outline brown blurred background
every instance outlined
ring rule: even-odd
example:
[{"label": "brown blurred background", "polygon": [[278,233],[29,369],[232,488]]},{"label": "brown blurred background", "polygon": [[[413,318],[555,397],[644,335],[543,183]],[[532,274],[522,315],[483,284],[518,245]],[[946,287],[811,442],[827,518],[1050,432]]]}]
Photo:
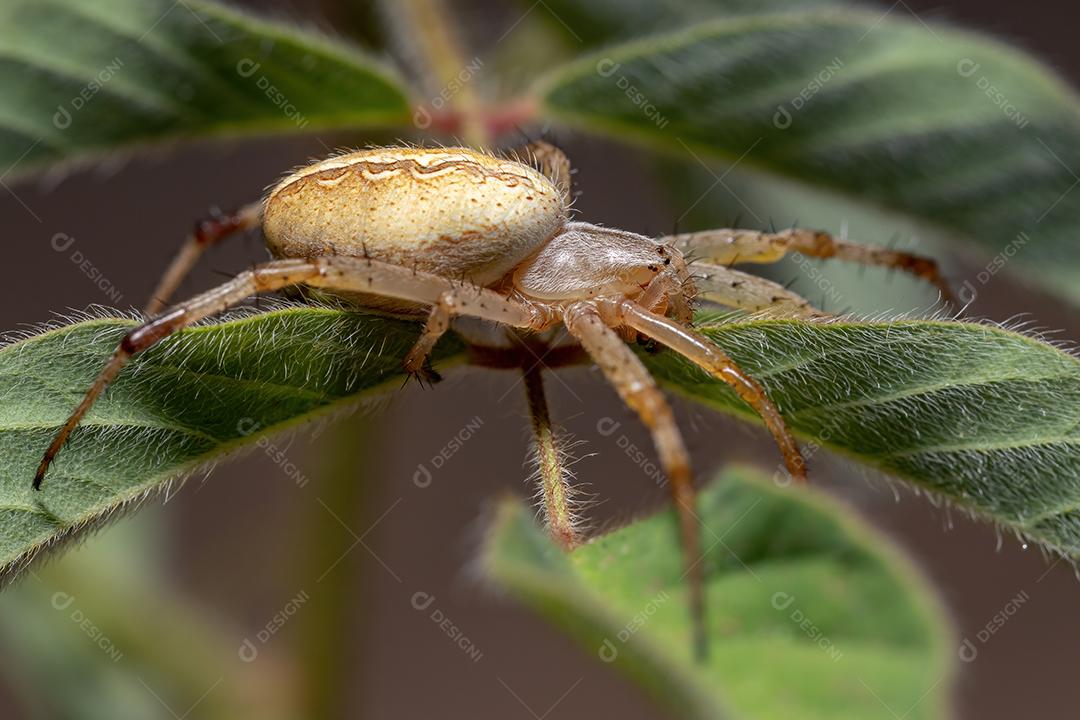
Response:
[{"label": "brown blurred background", "polygon": [[[191,481],[151,518],[166,529],[167,575],[191,602],[220,617],[227,650],[207,661],[232,668],[244,641],[301,591],[309,608],[341,602],[353,608],[333,665],[319,671],[339,674],[351,687],[347,716],[518,717],[658,717],[637,690],[528,612],[479,588],[467,570],[484,508],[502,493],[533,494],[524,481],[528,433],[522,389],[515,374],[465,369],[430,391],[406,387],[368,421],[341,426],[364,434],[366,447],[352,493],[326,494],[321,449],[342,439],[333,427],[312,443],[305,434],[285,442],[288,458],[310,482],[302,489],[271,460],[259,452],[220,466],[207,482]],[[8,270],[0,303],[0,329],[47,320],[56,312],[108,301],[74,264],[58,261],[49,239],[65,232],[123,295],[121,306],[140,306],[191,222],[214,204],[228,209],[257,197],[282,171],[356,137],[329,136],[191,145],[101,171],[78,172],[55,185],[27,181],[13,188],[41,223],[11,195],[0,193]],[[1010,599],[1023,592],[1030,598],[970,663],[961,663],[954,701],[962,718],[1075,717],[1075,669],[1080,663],[1080,583],[1067,563],[1052,565],[1035,549],[1024,550],[1009,536],[999,542],[994,529],[901,490],[898,500],[888,482],[823,453],[814,459],[814,479],[857,507],[870,522],[898,540],[938,588],[962,638],[974,636]],[[648,448],[648,439],[597,374],[582,368],[547,380],[556,421],[585,443],[577,474],[598,500],[590,512],[597,527],[641,514],[665,502],[664,491],[595,428],[598,417],[615,417],[638,445]],[[666,232],[683,209],[646,180],[651,164],[637,151],[562,132],[556,135],[578,165],[579,212],[588,219],[644,232]],[[892,10],[945,19],[997,34],[1027,47],[1080,84],[1080,46],[1076,43],[1077,9],[1069,3],[908,0]],[[775,465],[775,449],[760,431],[681,402],[678,411],[701,477],[734,460]],[[1000,320],[1025,311],[1067,340],[1080,340],[1080,320],[1053,299],[1021,288],[1000,275],[973,311]],[[215,249],[183,292],[206,287],[264,256],[256,241]],[[321,582],[280,572],[304,557],[314,527],[338,540],[340,558]],[[484,654],[475,664],[408,602],[416,590],[434,594],[439,606]],[[345,21],[333,1],[248,2],[241,4],[328,28]],[[305,646],[300,616],[264,646],[286,666],[318,654]],[[422,490],[413,483],[414,472],[476,418],[481,425]],[[512,22],[518,11],[485,2],[493,22]],[[953,263],[953,277],[968,277],[979,268]]]}]

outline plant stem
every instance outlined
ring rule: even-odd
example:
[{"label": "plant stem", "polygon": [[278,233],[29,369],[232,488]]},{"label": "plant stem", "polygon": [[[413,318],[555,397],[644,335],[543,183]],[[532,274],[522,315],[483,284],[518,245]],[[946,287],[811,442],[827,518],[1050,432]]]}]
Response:
[{"label": "plant stem", "polygon": [[413,64],[426,92],[433,98],[440,98],[455,117],[454,125],[460,132],[464,141],[478,147],[490,147],[492,139],[474,88],[469,80],[462,80],[462,74],[470,65],[465,58],[457,24],[444,0],[398,0],[383,3],[400,46],[413,54]]},{"label": "plant stem", "polygon": [[379,445],[373,438],[375,424],[366,416],[359,414],[334,425],[319,446],[323,460],[319,469],[320,480],[307,490],[318,495],[311,501],[304,534],[309,539],[297,560],[300,582],[311,588],[312,604],[300,617],[298,667],[302,668],[304,718],[349,717],[349,689],[355,685],[355,679],[364,676],[363,653],[354,641],[371,623],[364,599],[370,594],[356,591],[370,575],[371,564],[366,553],[349,554],[348,561],[339,562],[343,552],[354,542],[349,533],[331,514],[330,510],[350,526],[365,527],[372,514],[370,499],[378,484],[365,470],[378,464],[372,461],[369,450]]}]

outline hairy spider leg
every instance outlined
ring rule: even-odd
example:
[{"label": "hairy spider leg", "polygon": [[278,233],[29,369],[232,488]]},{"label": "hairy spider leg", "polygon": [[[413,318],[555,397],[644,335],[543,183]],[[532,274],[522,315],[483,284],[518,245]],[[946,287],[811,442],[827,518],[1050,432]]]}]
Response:
[{"label": "hairy spider leg", "polygon": [[804,459],[792,434],[781,414],[760,385],[719,348],[703,336],[665,317],[652,312],[629,300],[599,300],[595,302],[611,322],[625,325],[675,351],[716,378],[728,384],[744,402],[751,407],[762,420],[781,450],[788,471],[794,480],[801,483],[806,482],[806,468]]},{"label": "hairy spider leg", "polygon": [[772,263],[793,251],[815,258],[837,258],[866,265],[897,269],[921,279],[935,287],[948,304],[957,306],[954,294],[941,273],[938,264],[932,259],[879,246],[863,245],[842,240],[824,232],[797,228],[776,232],[769,232],[739,229],[719,229],[673,235],[661,238],[660,242],[670,243],[687,255],[720,265],[729,265],[739,263]]},{"label": "hairy spider leg", "polygon": [[702,661],[707,655],[707,640],[704,595],[704,570],[700,539],[700,522],[696,513],[696,493],[692,481],[689,456],[669,404],[653,378],[635,353],[603,319],[595,303],[582,301],[571,306],[565,311],[564,321],[568,330],[593,358],[622,399],[638,416],[649,430],[669,483],[679,521],[681,544],[683,549],[685,569],[684,577],[688,578],[695,657]]},{"label": "hairy spider leg", "polygon": [[808,318],[824,318],[833,316],[818,309],[803,297],[772,281],[727,267],[700,262],[696,262],[690,265],[698,298],[735,308],[750,311],[774,310],[779,313]]},{"label": "hairy spider leg", "polygon": [[[537,347],[524,338],[520,338],[524,348],[530,350],[529,357],[523,356],[521,366],[534,441],[536,446],[540,488],[549,532],[555,541],[568,550],[577,546],[581,539],[576,521],[572,499],[573,490],[558,447],[557,439],[551,428],[551,420],[543,385],[542,370],[539,362],[533,362]],[[572,167],[568,156],[554,144],[541,140],[532,140],[506,153],[507,157],[536,168],[558,188],[567,208],[572,204]],[[412,367],[421,367],[423,360],[421,353],[427,355],[434,343],[425,348],[415,347],[410,354]],[[435,333],[440,322],[434,310],[427,327]],[[554,349],[543,347],[542,351],[545,360]]]},{"label": "hairy spider leg", "polygon": [[452,317],[462,315],[476,316],[469,304],[477,301],[482,302],[482,297],[494,296],[523,308],[527,308],[532,314],[533,322],[527,326],[516,326],[537,330],[543,329],[549,325],[553,319],[550,313],[541,308],[528,303],[509,299],[493,291],[477,287],[462,286],[453,288],[440,294],[432,305],[423,329],[405,358],[404,365],[406,372],[412,375],[420,373],[430,353],[439,340],[450,328]]},{"label": "hairy spider leg", "polygon": [[246,205],[234,213],[220,214],[213,214],[197,222],[193,231],[186,239],[159,280],[144,311],[148,315],[154,315],[160,312],[169,302],[171,298],[208,248],[229,237],[259,226],[262,218],[262,201]]},{"label": "hairy spider leg", "polygon": [[544,514],[550,536],[566,550],[572,550],[580,544],[581,540],[573,499],[574,494],[567,471],[564,466],[553,428],[544,387],[542,361],[536,360],[537,352],[546,353],[546,348],[536,343],[529,343],[525,346],[532,349],[528,357],[523,356],[521,368],[537,454],[536,461]]},{"label": "hairy spider leg", "polygon": [[[572,503],[573,492],[567,472],[563,467],[555,434],[551,431],[551,421],[543,384],[542,368],[529,357],[524,359],[521,366],[538,462],[539,478],[549,532],[554,539],[566,549],[576,547],[581,540]],[[572,184],[572,166],[569,157],[553,143],[538,139],[530,141],[507,153],[510,157],[535,167],[559,189],[567,209],[573,203]],[[543,347],[543,358],[547,359],[553,349]],[[523,337],[521,341],[526,349],[532,347]]]},{"label": "hairy spider leg", "polygon": [[[276,291],[288,286],[301,284],[333,290],[370,293],[415,303],[434,304],[447,294],[453,294],[461,290],[443,277],[369,259],[340,256],[327,256],[310,260],[290,259],[267,262],[240,274],[235,278],[184,303],[179,304],[127,333],[76,409],[57,433],[44,455],[33,481],[33,488],[38,490],[53,459],[90,408],[133,355],[150,347],[171,334],[239,303],[256,293]],[[473,287],[466,293],[456,295],[455,312],[516,327],[532,328],[542,320],[533,308],[506,298],[491,290]]]}]

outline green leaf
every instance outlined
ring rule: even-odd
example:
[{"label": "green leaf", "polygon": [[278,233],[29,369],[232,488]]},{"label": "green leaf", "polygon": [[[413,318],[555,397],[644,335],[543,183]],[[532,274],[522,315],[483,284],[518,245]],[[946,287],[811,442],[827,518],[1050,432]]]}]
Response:
[{"label": "green leaf", "polygon": [[[1008,46],[968,33],[923,24],[899,7],[887,14],[843,9],[721,18],[683,30],[610,47],[553,71],[537,85],[546,114],[563,123],[664,148],[693,163],[693,155],[719,157],[738,166],[792,179],[918,219],[927,226],[961,238],[998,259],[994,273],[1003,265],[1024,269],[1043,286],[1080,300],[1080,256],[1073,241],[1080,227],[1080,110],[1075,94],[1048,69]],[[758,207],[754,213],[767,219],[769,207]]]},{"label": "green leaf", "polygon": [[[784,10],[807,9],[847,4],[842,0],[545,0],[546,13],[538,13],[551,27],[562,30],[569,36],[588,46],[675,29],[692,24],[724,17],[760,14]],[[527,7],[530,3],[522,2]]]},{"label": "green leaf", "polygon": [[[73,409],[131,322],[95,319],[24,340],[0,350],[0,564],[12,574],[42,546],[76,533],[173,478],[272,433],[348,405],[402,381],[401,360],[420,329],[415,325],[322,308],[298,307],[185,331],[135,359],[96,406],[55,462],[41,494],[29,489],[35,467],[57,427]],[[791,320],[756,320],[714,324],[702,316],[702,330],[764,385],[793,428],[802,436],[945,497],[1075,558],[1080,552],[1080,361],[1061,350],[1023,335],[983,325],[933,321],[808,323]],[[749,411],[727,389],[668,351],[644,357],[652,370],[670,387],[702,403],[751,419]],[[461,341],[448,337],[437,359],[459,361]]]},{"label": "green leaf", "polygon": [[700,513],[704,526],[710,659],[704,667],[693,664],[683,568],[674,515],[668,511],[604,536],[566,556],[554,546],[517,501],[501,504],[483,547],[481,566],[485,576],[573,635],[588,653],[610,663],[639,684],[666,710],[682,718],[807,719],[944,718],[950,668],[948,636],[939,606],[910,566],[887,543],[853,520],[847,511],[809,491],[782,491],[765,483],[760,474],[745,469],[726,472],[721,483],[701,493]]},{"label": "green leaf", "polygon": [[396,75],[365,54],[314,33],[258,19],[203,0],[10,0],[0,5],[0,84],[5,98],[0,108],[0,173],[24,173],[45,165],[80,160],[181,138],[398,124],[408,121],[408,100]]},{"label": "green leaf", "polygon": [[[402,359],[420,330],[414,324],[324,309],[289,309],[184,331],[137,357],[106,392],[57,458],[39,494],[29,487],[38,457],[133,322],[115,319],[91,320],[23,340],[0,350],[0,568],[0,581],[10,577],[44,547],[76,536],[165,485],[170,479],[190,473],[238,449],[260,443],[270,453],[265,436],[350,407],[403,383]],[[452,341],[439,346],[444,359],[461,346]]]},{"label": "green leaf", "polygon": [[[812,456],[819,444],[945,497],[963,507],[970,508],[1071,557],[1080,557],[1080,360],[1058,348],[1023,335],[986,325],[939,321],[805,323],[791,320],[760,320],[755,322],[706,324],[699,328],[765,387],[793,430],[814,443],[805,450]],[[644,357],[651,370],[670,387],[693,400],[748,417],[751,411],[726,388],[670,352]]]},{"label": "green leaf", "polygon": [[[162,535],[167,527],[160,508],[115,528],[43,568],[0,598],[0,638],[4,645],[9,682],[17,689],[23,712],[18,717],[46,717],[56,720],[88,720],[99,718],[151,720],[173,718],[166,706],[185,708],[206,692],[196,711],[200,720],[233,720],[239,717],[257,717],[269,720],[298,717],[290,700],[292,694],[279,684],[259,682],[263,669],[256,663],[233,662],[242,633],[233,629],[209,607],[194,605],[168,576]],[[264,647],[259,659],[274,651]]]}]

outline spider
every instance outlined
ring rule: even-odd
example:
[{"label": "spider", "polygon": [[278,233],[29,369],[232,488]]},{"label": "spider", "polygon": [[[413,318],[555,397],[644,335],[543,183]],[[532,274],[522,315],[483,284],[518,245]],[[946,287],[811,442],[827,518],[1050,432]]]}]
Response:
[{"label": "spider", "polygon": [[[695,650],[699,658],[705,651],[704,583],[694,488],[687,451],[667,400],[627,341],[647,340],[676,352],[726,384],[759,415],[779,447],[789,473],[797,482],[806,480],[805,461],[783,417],[759,384],[692,326],[692,305],[700,299],[750,311],[777,310],[807,319],[826,315],[800,296],[772,282],[731,268],[735,262],[773,262],[792,250],[817,258],[833,257],[905,270],[948,292],[934,261],[909,254],[844,242],[822,232],[795,229],[779,232],[716,230],[654,238],[571,219],[570,162],[563,152],[548,143],[535,142],[500,156],[465,148],[380,147],[335,156],[299,169],[274,186],[262,202],[200,222],[162,278],[148,309],[149,320],[129,331],[44,454],[32,485],[38,490],[52,461],[92,405],[132,356],[174,333],[257,294],[298,286],[335,296],[364,309],[427,320],[403,364],[409,375],[424,373],[429,353],[455,317],[470,316],[532,334],[563,325],[649,430],[673,494],[690,593]],[[215,288],[163,311],[164,304],[209,245],[260,225],[272,259]]]}]

